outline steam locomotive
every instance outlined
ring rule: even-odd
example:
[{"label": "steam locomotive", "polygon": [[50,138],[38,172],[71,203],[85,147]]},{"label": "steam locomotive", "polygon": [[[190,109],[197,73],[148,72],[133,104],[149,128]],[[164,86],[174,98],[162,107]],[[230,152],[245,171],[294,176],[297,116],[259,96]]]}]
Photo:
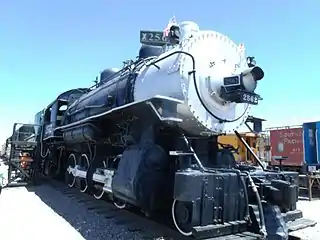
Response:
[{"label": "steam locomotive", "polygon": [[175,228],[184,236],[193,236],[197,238],[225,236],[243,232],[252,232],[269,239],[287,239],[289,230],[308,227],[311,223],[302,218],[302,213],[295,208],[298,197],[298,174],[248,166],[237,166],[232,149],[228,146],[219,147],[218,136],[223,134],[232,133],[244,123],[250,111],[251,106],[259,104],[261,98],[255,91],[258,83],[264,76],[263,70],[256,65],[253,57],[246,57],[244,45],[237,45],[226,36],[214,31],[201,30],[195,22],[186,21],[171,26],[168,37],[161,32],[141,31],[140,38],[141,46],[137,60],[126,61],[120,70],[112,68],[103,71],[94,87],[72,89],[61,94],[46,108],[38,113],[35,118],[35,123],[42,125],[39,135],[39,144],[43,173],[52,177],[64,178],[69,187],[78,187],[81,192],[89,192],[97,199],[108,198],[117,207],[121,209],[131,206],[137,207],[148,217],[157,219],[160,215],[171,219]]}]

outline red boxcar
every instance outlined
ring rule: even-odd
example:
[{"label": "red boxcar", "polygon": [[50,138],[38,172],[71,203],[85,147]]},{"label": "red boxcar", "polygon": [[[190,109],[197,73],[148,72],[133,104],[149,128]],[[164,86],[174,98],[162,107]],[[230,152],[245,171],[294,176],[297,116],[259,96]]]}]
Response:
[{"label": "red boxcar", "polygon": [[276,129],[270,130],[270,136],[271,158],[271,165],[279,165],[279,161],[274,160],[274,157],[287,157],[287,159],[282,161],[282,166],[295,166],[299,167],[304,164],[303,143],[303,127],[295,127],[297,128],[292,128]]}]

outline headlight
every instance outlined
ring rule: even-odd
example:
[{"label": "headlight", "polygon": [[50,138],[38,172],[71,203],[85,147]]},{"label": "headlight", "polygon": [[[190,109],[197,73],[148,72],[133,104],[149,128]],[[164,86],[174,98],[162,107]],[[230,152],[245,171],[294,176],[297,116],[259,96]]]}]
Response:
[{"label": "headlight", "polygon": [[261,100],[260,95],[253,93],[257,85],[257,81],[261,80],[265,76],[263,71],[259,66],[255,66],[249,68],[241,73],[241,74],[229,77],[225,77],[223,81],[223,86],[221,86],[220,97],[227,101],[239,103],[245,103],[254,104],[254,105],[258,104],[258,100]]}]

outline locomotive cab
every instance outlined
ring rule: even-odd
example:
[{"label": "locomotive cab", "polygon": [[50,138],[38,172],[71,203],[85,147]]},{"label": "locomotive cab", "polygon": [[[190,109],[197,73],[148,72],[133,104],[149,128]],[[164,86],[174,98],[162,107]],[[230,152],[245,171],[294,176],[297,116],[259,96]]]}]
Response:
[{"label": "locomotive cab", "polygon": [[52,108],[53,108],[53,111],[51,113],[51,121],[53,124],[53,128],[61,126],[64,116],[66,109],[67,109],[68,101],[63,99],[58,99],[54,104]]},{"label": "locomotive cab", "polygon": [[68,115],[67,110],[68,106],[78,98],[85,93],[89,92],[89,89],[82,89],[78,88],[80,89],[75,89],[67,91],[59,95],[58,98],[49,105],[47,107],[44,111],[43,124],[44,122],[43,135],[43,140],[55,140],[62,139],[62,133],[59,128],[63,123]]},{"label": "locomotive cab", "polygon": [[43,140],[47,140],[49,139],[54,140],[58,139],[62,137],[62,135],[61,131],[55,130],[58,127],[63,123],[64,118],[66,109],[67,109],[68,101],[64,99],[60,99],[58,98],[47,107],[44,111],[44,116],[43,120],[44,126]]},{"label": "locomotive cab", "polygon": [[43,125],[44,123],[43,130],[43,140],[47,140],[50,138],[54,137],[53,126],[55,124],[55,120],[53,125],[52,119],[53,121],[55,114],[56,116],[55,108],[53,108],[54,103],[53,103],[46,108],[44,112]]}]

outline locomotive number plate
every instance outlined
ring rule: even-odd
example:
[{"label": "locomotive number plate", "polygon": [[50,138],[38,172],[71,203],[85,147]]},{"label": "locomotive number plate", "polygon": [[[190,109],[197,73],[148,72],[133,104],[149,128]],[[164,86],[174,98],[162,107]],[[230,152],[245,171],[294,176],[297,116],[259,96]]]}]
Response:
[{"label": "locomotive number plate", "polygon": [[167,38],[165,37],[163,32],[159,31],[140,31],[140,43],[150,45],[158,46],[162,46],[166,45],[167,41]]},{"label": "locomotive number plate", "polygon": [[241,95],[241,99],[243,103],[247,103],[255,105],[259,104],[258,103],[258,96],[254,95],[256,94],[246,93],[242,93]]}]

